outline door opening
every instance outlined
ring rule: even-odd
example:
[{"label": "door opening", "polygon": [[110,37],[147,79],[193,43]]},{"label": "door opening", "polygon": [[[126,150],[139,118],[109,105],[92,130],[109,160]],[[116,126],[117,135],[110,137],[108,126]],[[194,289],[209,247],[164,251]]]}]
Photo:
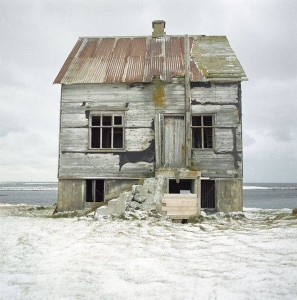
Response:
[{"label": "door opening", "polygon": [[194,193],[194,186],[195,180],[187,179],[180,179],[178,184],[175,179],[169,179],[169,193],[181,194],[185,194]]},{"label": "door opening", "polygon": [[86,180],[86,202],[104,202],[104,180]]},{"label": "door opening", "polygon": [[215,181],[213,180],[201,180],[201,208],[210,209],[215,209]]}]

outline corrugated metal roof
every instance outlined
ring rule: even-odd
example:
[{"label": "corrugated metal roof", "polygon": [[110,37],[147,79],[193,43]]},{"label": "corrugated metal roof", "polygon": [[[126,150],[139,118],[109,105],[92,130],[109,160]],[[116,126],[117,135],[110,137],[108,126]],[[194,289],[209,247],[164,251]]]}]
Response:
[{"label": "corrugated metal roof", "polygon": [[[143,37],[113,37],[101,38],[85,37],[79,39],[65,62],[54,82],[64,84],[87,83],[120,83],[151,82],[154,76],[160,76],[161,80],[170,82],[173,77],[185,76],[185,54],[184,49],[185,37],[179,36],[166,36],[161,38]],[[189,39],[189,48],[192,52],[187,54],[190,60],[190,80],[194,82],[199,81],[207,80],[207,78],[236,78],[240,80],[245,77],[244,72],[229,44],[226,37],[217,37],[191,36]]]}]

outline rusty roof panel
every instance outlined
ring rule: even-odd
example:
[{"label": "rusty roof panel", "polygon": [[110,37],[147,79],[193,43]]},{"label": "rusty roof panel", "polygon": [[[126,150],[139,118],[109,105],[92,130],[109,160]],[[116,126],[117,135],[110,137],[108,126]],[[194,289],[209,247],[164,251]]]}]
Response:
[{"label": "rusty roof panel", "polygon": [[62,83],[62,81],[65,75],[71,64],[73,59],[81,46],[81,45],[83,41],[82,39],[79,39],[70,53],[68,57],[62,67],[55,80],[54,79],[54,83]]},{"label": "rusty roof panel", "polygon": [[122,81],[131,82],[145,82],[144,79],[145,59],[144,57],[138,57],[132,56],[128,58],[125,70],[123,76]]},{"label": "rusty roof panel", "polygon": [[[166,36],[162,38],[139,37],[80,38],[71,52],[55,80],[54,83],[70,84],[81,83],[120,83],[151,82],[154,76],[160,76],[161,80],[170,82],[173,77],[185,76],[185,53],[184,48],[185,37],[181,36]],[[206,80],[209,78],[220,78],[225,77],[242,79],[245,75],[234,53],[230,47],[225,37],[217,37],[189,36],[189,46],[190,52],[186,55],[190,60],[190,81],[197,81]]]}]

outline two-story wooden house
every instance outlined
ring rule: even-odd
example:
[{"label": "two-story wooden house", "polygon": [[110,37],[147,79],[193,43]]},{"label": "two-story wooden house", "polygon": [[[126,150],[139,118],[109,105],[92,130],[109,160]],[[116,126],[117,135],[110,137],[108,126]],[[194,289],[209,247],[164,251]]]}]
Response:
[{"label": "two-story wooden house", "polygon": [[[61,84],[60,128],[58,177],[59,181],[58,211],[82,209],[86,202],[107,201],[118,196],[123,191],[130,190],[133,184],[139,184],[146,178],[164,175],[167,179],[166,193],[176,193],[187,191],[200,193],[202,207],[226,212],[242,210],[242,128],[241,81],[247,80],[245,73],[229,44],[226,36],[207,36],[201,35],[169,36],[164,33],[165,21],[153,21],[153,35],[137,37],[83,37],[79,39],[69,55],[54,82]],[[200,175],[199,180],[193,180]]]}]

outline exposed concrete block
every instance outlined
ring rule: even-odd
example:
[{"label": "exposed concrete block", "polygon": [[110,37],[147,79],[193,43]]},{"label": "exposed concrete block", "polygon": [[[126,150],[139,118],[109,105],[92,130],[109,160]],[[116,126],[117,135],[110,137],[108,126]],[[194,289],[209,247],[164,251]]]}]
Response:
[{"label": "exposed concrete block", "polygon": [[59,212],[68,211],[81,210],[84,208],[85,188],[84,184],[84,180],[65,180],[60,179],[59,181],[58,196],[58,202],[57,211]]},{"label": "exposed concrete block", "polygon": [[158,177],[157,175],[157,181],[154,195],[153,202],[155,203],[157,211],[160,212],[162,211],[162,198],[164,194],[166,186],[166,181],[164,177],[159,175]]},{"label": "exposed concrete block", "polygon": [[242,180],[240,179],[225,179],[223,180],[216,180],[216,191],[217,207],[217,211],[219,212],[223,212],[227,213],[235,211],[242,211],[242,204],[243,200],[242,191]]}]

